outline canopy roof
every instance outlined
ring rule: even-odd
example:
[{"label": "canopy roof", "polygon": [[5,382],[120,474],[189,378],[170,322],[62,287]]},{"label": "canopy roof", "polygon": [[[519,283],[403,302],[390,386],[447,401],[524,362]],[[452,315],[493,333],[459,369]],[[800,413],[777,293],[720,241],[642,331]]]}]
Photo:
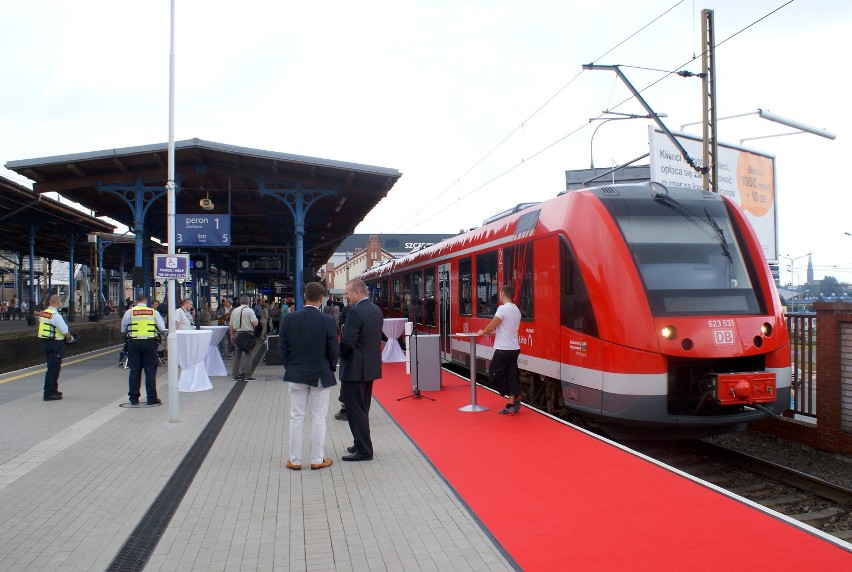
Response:
[{"label": "canopy roof", "polygon": [[[288,191],[300,186],[304,191],[333,190],[337,195],[318,199],[307,212],[304,238],[305,268],[317,268],[326,262],[338,246],[389,191],[402,174],[393,169],[255,149],[194,139],[175,143],[175,167],[179,188],[176,199],[178,214],[230,214],[232,246],[215,249],[221,256],[210,255],[213,262],[236,271],[238,252],[291,252],[295,242],[294,218],[287,206],[275,197],[259,193],[261,189]],[[55,192],[92,210],[98,216],[105,215],[133,228],[133,214],[123,198],[100,189],[99,185],[133,185],[138,179],[155,194],[165,188],[167,173],[167,143],[7,162],[7,168],[33,180],[36,193]],[[145,222],[145,231],[165,243],[167,235],[167,202],[164,194],[152,203]],[[205,211],[198,204],[205,197],[213,202],[213,210]]]},{"label": "canopy roof", "polygon": [[35,224],[35,256],[58,260],[69,260],[69,250],[68,239],[69,235],[77,235],[75,243],[75,261],[80,262],[88,262],[89,248],[85,235],[91,233],[109,233],[115,230],[114,225],[89,215],[71,206],[41,195],[10,179],[0,176],[0,250],[10,251],[26,255],[30,253],[29,236],[30,223]]}]

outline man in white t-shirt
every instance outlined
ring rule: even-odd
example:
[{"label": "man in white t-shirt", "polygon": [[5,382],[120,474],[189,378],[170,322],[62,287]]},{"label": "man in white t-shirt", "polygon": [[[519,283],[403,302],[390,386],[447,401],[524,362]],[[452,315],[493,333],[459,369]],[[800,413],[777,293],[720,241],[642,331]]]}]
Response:
[{"label": "man in white t-shirt", "polygon": [[491,322],[483,329],[477,332],[477,336],[488,335],[496,332],[494,344],[495,351],[489,366],[489,378],[493,383],[497,382],[500,389],[505,385],[508,401],[506,406],[498,412],[504,415],[514,415],[519,411],[523,395],[518,384],[518,369],[517,362],[520,351],[518,340],[518,331],[521,319],[521,313],[513,301],[515,292],[513,286],[503,285],[500,291],[500,303]]}]

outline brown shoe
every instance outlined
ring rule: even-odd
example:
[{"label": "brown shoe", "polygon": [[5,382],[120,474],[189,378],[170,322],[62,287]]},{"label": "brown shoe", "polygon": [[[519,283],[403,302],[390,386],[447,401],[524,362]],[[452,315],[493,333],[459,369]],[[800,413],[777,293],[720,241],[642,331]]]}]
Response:
[{"label": "brown shoe", "polygon": [[328,458],[325,458],[321,463],[313,464],[311,464],[311,470],[316,470],[324,468],[332,465],[333,463],[332,459]]},{"label": "brown shoe", "polygon": [[289,469],[296,471],[301,470],[301,464],[295,464],[288,460],[285,466]]}]

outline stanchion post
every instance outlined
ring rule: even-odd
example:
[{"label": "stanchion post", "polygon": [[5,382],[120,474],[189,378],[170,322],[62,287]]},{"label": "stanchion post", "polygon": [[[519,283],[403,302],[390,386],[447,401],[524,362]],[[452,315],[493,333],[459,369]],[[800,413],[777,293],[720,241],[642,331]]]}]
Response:
[{"label": "stanchion post", "polygon": [[470,343],[470,376],[471,400],[470,404],[459,408],[459,411],[466,412],[477,412],[488,411],[487,407],[477,404],[476,387],[476,340],[477,334],[465,332],[461,333],[453,334],[453,337],[464,338],[468,338]]}]

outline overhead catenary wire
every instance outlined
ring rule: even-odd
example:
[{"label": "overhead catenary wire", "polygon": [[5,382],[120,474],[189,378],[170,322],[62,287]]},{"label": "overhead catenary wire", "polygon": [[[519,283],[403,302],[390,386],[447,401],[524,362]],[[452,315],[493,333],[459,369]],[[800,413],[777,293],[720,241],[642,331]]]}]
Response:
[{"label": "overhead catenary wire", "polygon": [[[456,200],[456,203],[483,189],[527,162],[543,153],[587,127],[592,122],[590,121],[575,128],[569,132],[543,147],[531,155],[514,164],[485,182],[464,194],[460,194]],[[716,49],[735,37],[796,1],[789,0],[783,4],[779,6],[735,32],[723,40],[715,44]],[[641,94],[673,75],[694,61],[695,55],[672,71],[660,70],[664,75],[637,91]],[[431,215],[417,223],[411,228],[416,228],[434,218],[455,204],[449,203]],[[507,139],[519,129],[517,128],[475,165],[469,169],[456,181],[449,188],[455,186],[463,176],[471,171]],[[609,111],[617,109],[632,99],[633,95],[626,98],[608,110]],[[399,229],[419,215],[414,215],[401,224]],[[565,87],[569,85],[583,73],[579,72]],[[681,3],[681,1],[657,18],[661,17]],[[434,197],[433,201],[444,194],[447,190]],[[604,117],[603,112],[594,119]],[[704,56],[706,51],[699,55]],[[607,54],[615,49],[613,47]],[[650,23],[642,28],[643,29],[647,27]],[[623,40],[619,45],[624,44]]]},{"label": "overhead catenary wire", "polygon": [[[576,81],[586,70],[580,70],[567,82],[535,110],[523,121],[460,175],[442,191],[430,199],[431,204],[457,186],[463,178],[471,172],[516,134],[520,129],[522,133],[525,125],[560,95],[566,89]],[[592,61],[596,61],[605,57],[655,23],[683,3],[686,0],[679,1],[599,56]],[[397,229],[402,228],[420,214],[416,213],[400,224]]]}]

